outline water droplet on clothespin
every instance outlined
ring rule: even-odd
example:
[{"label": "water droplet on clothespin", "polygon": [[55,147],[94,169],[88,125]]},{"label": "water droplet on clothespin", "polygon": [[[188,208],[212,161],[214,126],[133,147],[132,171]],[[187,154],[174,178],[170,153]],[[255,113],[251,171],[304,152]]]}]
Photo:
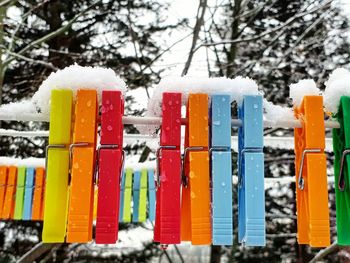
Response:
[{"label": "water droplet on clothespin", "polygon": [[110,103],[110,101],[108,100],[106,100],[106,104],[109,105]]},{"label": "water droplet on clothespin", "polygon": [[222,102],[225,102],[226,100],[226,98],[222,98]]},{"label": "water droplet on clothespin", "polygon": [[102,105],[101,108],[101,113],[105,113],[106,111],[105,107]]},{"label": "water droplet on clothespin", "polygon": [[195,176],[195,173],[192,171],[190,171],[189,176],[192,180]]},{"label": "water droplet on clothespin", "polygon": [[192,199],[196,198],[196,196],[194,192],[192,190],[191,193],[191,197]]},{"label": "water droplet on clothespin", "polygon": [[89,101],[87,101],[86,105],[88,106],[86,107],[91,107],[92,103],[90,99]]},{"label": "water droplet on clothespin", "polygon": [[169,101],[168,104],[170,107],[172,105],[172,101]]},{"label": "water droplet on clothespin", "polygon": [[113,104],[111,104],[109,108],[111,109],[109,110],[113,110],[114,106],[113,108]]},{"label": "water droplet on clothespin", "polygon": [[224,188],[226,186],[225,182],[222,182],[221,184]]},{"label": "water droplet on clothespin", "polygon": [[254,109],[257,109],[259,107],[257,106],[259,105],[255,104],[253,105]]},{"label": "water droplet on clothespin", "polygon": [[112,131],[113,129],[114,128],[110,125],[108,125],[107,128],[108,131]]},{"label": "water droplet on clothespin", "polygon": [[168,125],[165,129],[167,130],[165,131],[169,131],[170,129],[170,127]]},{"label": "water droplet on clothespin", "polygon": [[75,163],[74,163],[73,167],[74,169],[78,169],[79,167],[79,163],[77,162]]},{"label": "water droplet on clothespin", "polygon": [[85,119],[83,117],[81,120],[81,123],[84,123],[85,121]]}]

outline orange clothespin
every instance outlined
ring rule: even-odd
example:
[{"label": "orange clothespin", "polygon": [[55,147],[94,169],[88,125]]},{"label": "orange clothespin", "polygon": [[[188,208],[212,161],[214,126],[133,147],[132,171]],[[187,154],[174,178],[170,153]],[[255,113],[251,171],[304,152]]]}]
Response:
[{"label": "orange clothespin", "polygon": [[4,204],[6,189],[8,173],[8,168],[5,166],[0,166],[0,214],[1,216]]},{"label": "orange clothespin", "polygon": [[2,219],[13,219],[14,215],[15,201],[15,196],[17,180],[17,168],[11,165],[8,169],[8,173],[7,184],[6,188],[5,195],[4,203],[1,216]]},{"label": "orange clothespin", "polygon": [[77,91],[75,113],[75,119],[73,137],[73,142],[70,146],[71,174],[71,185],[69,203],[67,233],[67,242],[88,242],[92,240],[92,232],[94,187],[93,180],[95,159],[95,155],[97,128],[97,94],[95,90],[84,90],[82,89]]},{"label": "orange clothespin", "polygon": [[330,245],[330,228],[329,221],[328,198],[326,163],[326,157],[324,153],[325,143],[325,129],[324,124],[323,101],[322,96],[305,96],[300,106],[294,109],[296,118],[302,122],[302,128],[295,128],[294,132],[295,138],[295,158],[297,206],[298,240],[298,244],[308,244],[313,247],[322,247]]},{"label": "orange clothespin", "polygon": [[36,168],[35,179],[35,185],[33,197],[32,212],[32,220],[42,220],[43,218],[43,209],[44,189],[44,179],[45,173],[44,168]]},{"label": "orange clothespin", "polygon": [[188,122],[186,126],[184,158],[182,198],[181,211],[181,239],[184,241],[190,241],[195,245],[204,245],[211,244],[211,226],[210,203],[209,163],[208,144],[208,94],[190,94],[188,99],[187,112]]}]

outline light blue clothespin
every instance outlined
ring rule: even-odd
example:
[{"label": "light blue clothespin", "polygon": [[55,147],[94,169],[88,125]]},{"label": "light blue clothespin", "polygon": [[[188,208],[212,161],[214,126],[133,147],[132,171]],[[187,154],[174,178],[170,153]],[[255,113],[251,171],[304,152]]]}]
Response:
[{"label": "light blue clothespin", "polygon": [[244,96],[243,103],[238,110],[238,117],[242,120],[242,125],[238,131],[238,187],[238,223],[239,229],[238,238],[239,242],[247,246],[265,246],[266,239],[265,228],[265,202],[264,179],[264,165],[263,142],[263,117],[262,96]]},{"label": "light blue clothespin", "polygon": [[233,229],[232,194],[232,172],[231,149],[231,103],[229,95],[212,95],[211,114],[212,125],[211,128],[211,145],[210,149],[211,155],[212,192],[212,239],[213,245],[233,245]]},{"label": "light blue clothespin", "polygon": [[133,175],[133,209],[132,222],[139,222],[139,209],[140,191],[140,185],[141,175],[140,171],[135,171]]},{"label": "light blue clothespin", "polygon": [[26,171],[26,177],[25,186],[24,199],[23,216],[23,220],[31,220],[32,214],[32,205],[33,193],[34,179],[35,169],[33,168],[27,168]]},{"label": "light blue clothespin", "polygon": [[155,222],[155,207],[156,199],[155,186],[154,175],[154,171],[152,170],[148,170],[148,219],[153,222],[154,220]]},{"label": "light blue clothespin", "polygon": [[124,200],[125,184],[125,171],[123,171],[123,173],[120,190],[120,196],[119,213],[119,222],[122,223],[123,221],[124,204]]}]

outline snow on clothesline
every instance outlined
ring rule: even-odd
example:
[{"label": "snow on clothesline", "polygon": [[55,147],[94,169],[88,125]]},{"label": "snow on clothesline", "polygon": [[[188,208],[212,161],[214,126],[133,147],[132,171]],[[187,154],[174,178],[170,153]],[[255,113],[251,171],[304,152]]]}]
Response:
[{"label": "snow on clothesline", "polygon": [[99,101],[101,101],[102,90],[119,90],[124,94],[126,91],[126,85],[124,81],[118,77],[112,69],[99,67],[83,67],[75,64],[50,74],[48,78],[43,82],[31,99],[0,106],[0,112],[3,114],[27,113],[36,114],[40,112],[42,115],[48,117],[50,110],[50,98],[52,89],[69,89],[73,90],[73,95],[79,89],[83,88],[88,89],[96,89],[99,97]]},{"label": "snow on clothesline", "polygon": [[[124,94],[126,90],[126,84],[110,69],[95,67],[82,67],[76,64],[53,73],[45,80],[31,99],[0,106],[0,119],[9,120],[19,120],[48,121],[50,108],[50,93],[52,89],[72,89],[73,93],[80,88],[97,89],[100,98],[102,90],[121,90]],[[183,94],[182,99],[182,104],[186,103],[189,93],[198,93],[203,92],[210,95],[217,94],[226,94],[230,95],[232,101],[236,101],[239,105],[241,103],[244,95],[263,95],[255,81],[249,78],[237,77],[233,79],[221,78],[168,77],[163,79],[153,91],[153,95],[148,104],[147,116],[156,117],[161,117],[161,101],[163,92],[180,92]],[[350,80],[350,72],[342,68],[334,70],[326,84],[326,89],[323,95],[326,110],[336,114],[339,102],[339,98],[343,95],[350,95],[350,90],[347,86]],[[279,125],[286,125],[293,126],[294,117],[292,109],[287,107],[276,105],[264,99],[264,118],[265,124],[270,127],[276,127]],[[297,83],[290,86],[290,95],[295,105],[299,105],[303,96],[308,95],[322,94],[317,88],[314,80],[302,80]],[[152,134],[159,125],[157,121],[154,123],[145,125],[140,128],[143,132]],[[330,126],[335,127],[332,123]]]}]

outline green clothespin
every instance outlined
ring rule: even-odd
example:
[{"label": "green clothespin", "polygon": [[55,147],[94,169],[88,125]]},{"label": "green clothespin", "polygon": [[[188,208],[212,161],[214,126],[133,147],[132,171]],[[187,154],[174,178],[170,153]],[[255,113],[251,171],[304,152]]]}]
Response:
[{"label": "green clothespin", "polygon": [[337,238],[339,245],[350,245],[350,187],[349,183],[350,167],[350,105],[350,97],[342,96],[340,100],[340,105],[336,117],[340,125],[340,129],[333,129],[333,148],[335,156],[334,166],[335,182],[336,204],[336,212]]},{"label": "green clothespin", "polygon": [[123,213],[123,222],[128,223],[126,222],[131,222],[131,212],[132,184],[132,180],[133,170],[131,169],[126,169],[125,172],[125,177],[124,194]]},{"label": "green clothespin", "polygon": [[139,208],[139,222],[144,222],[146,221],[146,217],[147,199],[147,182],[148,178],[147,175],[147,171],[146,169],[142,169],[141,174],[140,185],[140,189]]},{"label": "green clothespin", "polygon": [[14,219],[17,220],[22,220],[23,213],[24,197],[25,184],[26,172],[26,168],[24,167],[19,167],[18,169],[17,180],[16,195],[15,200],[15,204]]}]

